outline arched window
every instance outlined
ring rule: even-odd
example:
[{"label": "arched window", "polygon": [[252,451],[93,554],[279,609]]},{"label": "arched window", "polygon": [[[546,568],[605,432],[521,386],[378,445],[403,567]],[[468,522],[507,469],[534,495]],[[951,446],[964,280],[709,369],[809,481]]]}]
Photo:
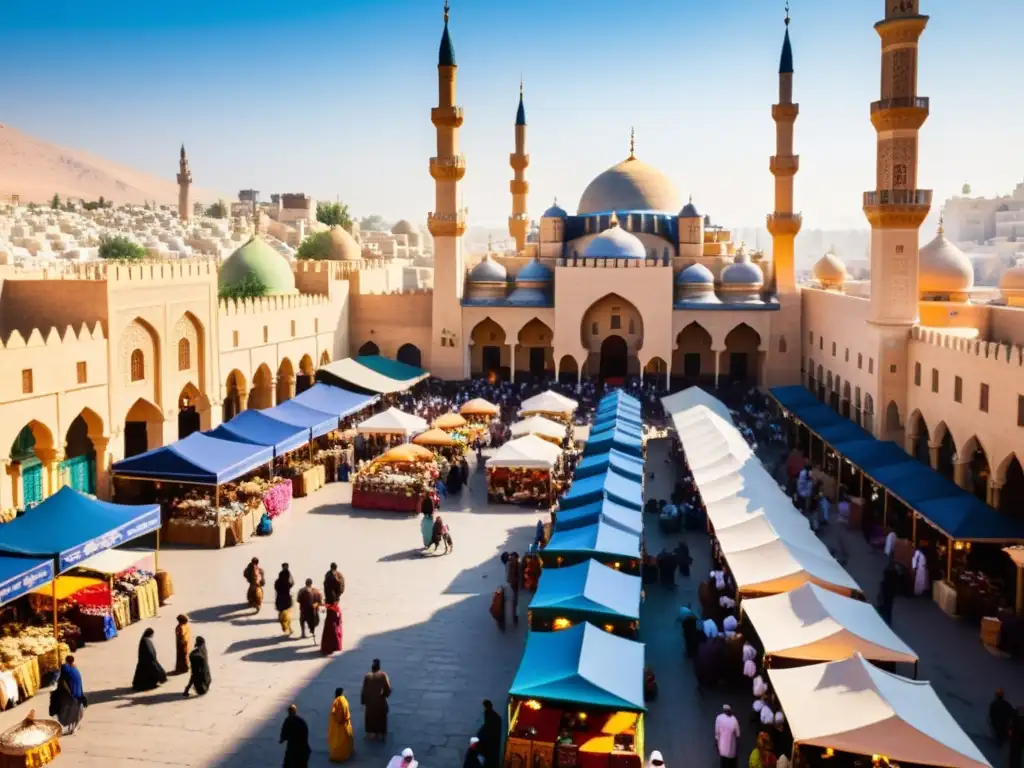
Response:
[{"label": "arched window", "polygon": [[787,344],[784,336],[779,338],[778,349],[779,353],[784,354],[787,352]]},{"label": "arched window", "polygon": [[141,381],[145,379],[145,369],[144,354],[141,349],[136,349],[131,353],[130,362],[130,378],[132,382]]},{"label": "arched window", "polygon": [[189,339],[183,338],[178,341],[178,367],[179,371],[186,371],[191,368],[190,355],[190,348]]}]

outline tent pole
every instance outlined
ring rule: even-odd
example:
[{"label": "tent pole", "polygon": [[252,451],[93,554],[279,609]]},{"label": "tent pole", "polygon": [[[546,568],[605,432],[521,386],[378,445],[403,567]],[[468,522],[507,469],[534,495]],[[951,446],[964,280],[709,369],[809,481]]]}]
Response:
[{"label": "tent pole", "polygon": [[53,635],[54,639],[58,644],[58,650],[57,655],[59,661],[59,645],[58,622],[58,609],[57,586],[57,575],[55,575],[52,585],[51,595],[52,599],[53,619]]},{"label": "tent pole", "polygon": [[884,497],[883,510],[883,529],[888,528],[888,521],[887,523],[888,516],[889,494],[887,489],[883,488]]},{"label": "tent pole", "polygon": [[160,540],[160,531],[159,527],[156,531],[156,548],[154,554],[154,572],[159,572],[159,562]]},{"label": "tent pole", "polygon": [[914,661],[913,680],[917,680],[918,675],[918,671],[919,661]]},{"label": "tent pole", "polygon": [[916,549],[917,545],[917,515],[916,511],[912,510],[912,542]]},{"label": "tent pole", "polygon": [[864,473],[860,471],[860,488],[859,497],[864,500]]},{"label": "tent pole", "polygon": [[947,555],[947,564],[946,579],[948,583],[952,583],[951,573],[952,573],[953,546],[953,542],[952,538],[948,538]]},{"label": "tent pole", "polygon": [[215,506],[216,522],[219,528],[220,522],[220,488],[219,484],[215,486]]}]

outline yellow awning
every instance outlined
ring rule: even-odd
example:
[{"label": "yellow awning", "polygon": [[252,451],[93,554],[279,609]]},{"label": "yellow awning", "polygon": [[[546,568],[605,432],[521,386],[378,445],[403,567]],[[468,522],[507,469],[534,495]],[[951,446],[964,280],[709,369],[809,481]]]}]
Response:
[{"label": "yellow awning", "polygon": [[458,413],[449,413],[441,416],[434,420],[432,427],[439,429],[457,429],[466,425],[467,423],[466,419]]},{"label": "yellow awning", "polygon": [[459,444],[450,435],[441,429],[435,428],[416,436],[412,442],[418,445],[451,447]]},{"label": "yellow awning", "polygon": [[434,456],[431,451],[418,445],[410,444],[404,444],[391,449],[378,457],[375,461],[383,463],[408,463],[434,460]]},{"label": "yellow awning", "polygon": [[[56,580],[56,593],[58,601],[64,600],[83,589],[92,586],[105,584],[106,582],[102,580],[94,578],[75,576],[59,576]],[[32,591],[36,594],[47,597],[52,597],[53,591],[53,586],[49,584]]]}]

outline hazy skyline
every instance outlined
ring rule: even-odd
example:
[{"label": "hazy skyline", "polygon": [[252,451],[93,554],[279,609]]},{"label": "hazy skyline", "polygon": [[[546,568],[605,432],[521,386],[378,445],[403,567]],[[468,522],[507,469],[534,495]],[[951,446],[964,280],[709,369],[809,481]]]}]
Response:
[{"label": "hazy skyline", "polygon": [[[436,103],[436,66],[444,0],[312,0],[294,5],[263,0],[142,4],[113,0],[88,5],[56,0],[44,15],[21,3],[0,10],[0,56],[6,77],[0,120],[41,138],[170,178],[176,172],[177,146],[186,143],[196,185],[232,196],[246,186],[270,192],[302,191],[321,199],[341,198],[358,216],[372,213],[422,222],[434,199],[426,160],[436,152],[429,111]],[[457,102],[467,111],[460,139],[469,166],[463,189],[472,224],[493,225],[505,220],[512,206],[508,185],[520,73],[526,86],[531,217],[537,217],[555,197],[572,212],[589,180],[627,155],[630,126],[635,126],[638,158],[659,168],[714,221],[731,226],[757,225],[772,207],[772,180],[767,167],[776,139],[769,109],[777,99],[777,69],[783,34],[783,3],[749,0],[720,3],[668,0],[586,0],[499,2],[452,0],[450,28],[459,65]],[[1008,194],[1024,174],[1024,150],[1018,129],[1024,109],[1011,83],[1024,61],[1016,36],[1024,24],[1024,3],[1002,0],[979,5],[945,0],[922,0],[922,11],[932,17],[920,44],[919,93],[931,99],[931,116],[922,131],[919,187],[934,189],[939,203],[969,181],[976,195]],[[794,97],[802,106],[795,137],[802,164],[796,182],[796,204],[809,228],[866,228],[859,196],[875,184],[875,138],[867,107],[879,94],[879,40],[871,26],[884,15],[882,0],[793,0],[791,32],[795,62]]]}]

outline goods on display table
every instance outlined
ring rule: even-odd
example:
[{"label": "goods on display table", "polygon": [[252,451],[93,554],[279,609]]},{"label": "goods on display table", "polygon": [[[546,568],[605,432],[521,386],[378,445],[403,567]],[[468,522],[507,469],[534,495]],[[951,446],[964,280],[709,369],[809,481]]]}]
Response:
[{"label": "goods on display table", "polygon": [[520,437],[529,434],[533,434],[560,446],[567,437],[567,429],[566,425],[541,416],[531,416],[512,425],[510,430],[513,437]]},{"label": "goods on display table", "polygon": [[488,482],[488,496],[491,501],[537,503],[549,507],[554,501],[553,474],[562,457],[562,449],[535,435],[529,434],[504,444],[486,463]]},{"label": "goods on display table", "polygon": [[255,527],[255,510],[242,501],[232,500],[232,494],[223,490],[219,495],[221,503],[218,508],[216,500],[193,491],[183,498],[175,500],[169,505],[170,516],[165,527],[166,540],[171,543],[217,548],[244,543],[253,534]]},{"label": "goods on display table", "polygon": [[293,493],[293,483],[286,478],[278,477],[271,481],[260,477],[255,477],[237,485],[237,498],[259,515],[265,510],[272,519],[290,510]]},{"label": "goods on display table", "polygon": [[59,739],[62,729],[59,723],[54,720],[36,720],[34,709],[24,721],[0,735],[0,768],[37,768],[49,764],[61,754]]},{"label": "goods on display table", "polygon": [[326,470],[324,464],[313,460],[293,458],[279,473],[282,478],[290,479],[293,487],[293,497],[300,498],[307,496],[323,487],[326,483]]},{"label": "goods on display table", "polygon": [[358,509],[373,509],[406,512],[419,512],[428,498],[435,507],[438,501],[435,487],[439,474],[438,462],[431,451],[418,445],[404,444],[388,451],[361,468],[355,478],[353,486],[352,507]]},{"label": "goods on display table", "polygon": [[[64,659],[71,652],[69,644],[54,639],[52,624],[48,626],[32,625],[18,621],[9,621],[0,626],[0,707],[32,697],[41,687],[43,677],[55,673]],[[65,629],[63,623],[59,629]]]}]

